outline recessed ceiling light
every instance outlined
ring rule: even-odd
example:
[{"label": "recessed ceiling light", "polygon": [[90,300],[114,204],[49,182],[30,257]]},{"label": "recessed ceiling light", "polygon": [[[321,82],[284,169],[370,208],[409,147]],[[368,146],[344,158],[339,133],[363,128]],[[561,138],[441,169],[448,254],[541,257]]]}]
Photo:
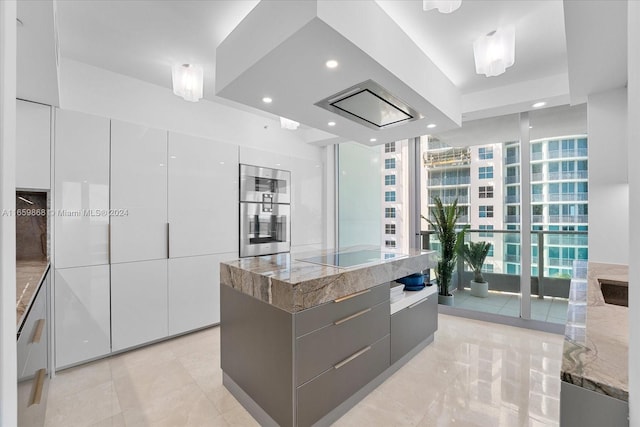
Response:
[{"label": "recessed ceiling light", "polygon": [[336,125],[336,122],[330,121],[329,123],[328,121],[328,126],[332,127]]},{"label": "recessed ceiling light", "polygon": [[430,124],[429,125],[428,123],[427,128],[432,129],[436,127],[437,125],[432,123]]},{"label": "recessed ceiling light", "polygon": [[332,59],[333,60],[329,60],[325,63],[326,67],[332,69],[337,67],[338,66],[338,62],[337,61]]},{"label": "recessed ceiling light", "polygon": [[532,105],[533,108],[538,108],[542,107],[546,105],[546,102],[537,102]]},{"label": "recessed ceiling light", "polygon": [[376,142],[378,140],[376,138],[372,138],[368,141],[372,142]]},{"label": "recessed ceiling light", "polygon": [[272,98],[268,97],[263,97],[262,100],[262,102],[268,104],[272,103]]},{"label": "recessed ceiling light", "polygon": [[529,126],[529,129],[532,129],[533,127],[534,126]]}]

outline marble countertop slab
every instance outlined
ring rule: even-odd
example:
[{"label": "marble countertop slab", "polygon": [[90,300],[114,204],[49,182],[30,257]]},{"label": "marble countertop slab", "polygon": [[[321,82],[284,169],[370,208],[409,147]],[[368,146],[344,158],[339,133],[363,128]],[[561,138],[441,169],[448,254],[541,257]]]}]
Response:
[{"label": "marble countertop slab", "polygon": [[16,263],[16,315],[17,329],[19,329],[39,287],[43,276],[45,273],[49,264],[48,260],[18,260]]},{"label": "marble countertop slab", "polygon": [[568,309],[568,319],[566,328],[561,375],[563,381],[628,402],[628,308],[605,303],[598,280],[603,279],[620,282],[628,282],[628,267],[624,265],[606,264],[589,262],[587,278],[581,279],[572,279]]},{"label": "marble countertop slab", "polygon": [[433,251],[411,250],[405,257],[378,261],[348,268],[341,268],[316,264],[299,260],[305,258],[333,252],[329,250],[297,255],[285,254],[247,258],[220,263],[220,283],[238,290],[291,313],[299,311],[397,279],[430,268],[434,268],[437,262],[437,254]]}]

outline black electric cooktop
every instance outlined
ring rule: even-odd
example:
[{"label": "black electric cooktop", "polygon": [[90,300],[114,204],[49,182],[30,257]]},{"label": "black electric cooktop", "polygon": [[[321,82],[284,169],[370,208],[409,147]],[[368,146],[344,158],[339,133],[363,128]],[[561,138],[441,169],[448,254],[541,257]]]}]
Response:
[{"label": "black electric cooktop", "polygon": [[330,253],[328,254],[297,260],[311,263],[346,268],[373,263],[374,262],[392,259],[403,258],[407,256],[407,255],[396,253],[386,252],[379,250],[360,250],[356,251]]}]

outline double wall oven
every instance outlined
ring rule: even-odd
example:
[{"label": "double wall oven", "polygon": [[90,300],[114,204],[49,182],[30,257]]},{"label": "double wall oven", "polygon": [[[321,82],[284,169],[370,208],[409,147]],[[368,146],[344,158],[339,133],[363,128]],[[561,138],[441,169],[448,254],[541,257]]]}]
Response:
[{"label": "double wall oven", "polygon": [[240,257],[246,257],[289,252],[291,243],[290,234],[291,197],[290,172],[276,169],[240,164]]}]

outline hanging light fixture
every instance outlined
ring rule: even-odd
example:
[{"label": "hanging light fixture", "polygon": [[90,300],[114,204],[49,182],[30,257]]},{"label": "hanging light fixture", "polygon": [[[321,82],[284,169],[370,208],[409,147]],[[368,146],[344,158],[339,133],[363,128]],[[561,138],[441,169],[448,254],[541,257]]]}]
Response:
[{"label": "hanging light fixture", "polygon": [[203,66],[192,64],[175,64],[172,68],[172,73],[173,93],[190,102],[198,102],[203,96]]},{"label": "hanging light fixture", "polygon": [[283,117],[280,117],[280,119],[281,129],[296,130],[297,130],[300,124],[300,123],[297,122]]},{"label": "hanging light fixture", "polygon": [[483,74],[488,77],[493,76],[497,76],[505,72],[506,69],[514,64],[515,58],[515,31],[514,27],[510,26],[490,32],[486,35],[476,39],[473,46],[476,70],[476,73]]},{"label": "hanging light fixture", "polygon": [[461,6],[462,0],[423,0],[423,10],[428,11],[433,9],[437,9],[441,13],[447,14],[452,12],[456,10]]}]

